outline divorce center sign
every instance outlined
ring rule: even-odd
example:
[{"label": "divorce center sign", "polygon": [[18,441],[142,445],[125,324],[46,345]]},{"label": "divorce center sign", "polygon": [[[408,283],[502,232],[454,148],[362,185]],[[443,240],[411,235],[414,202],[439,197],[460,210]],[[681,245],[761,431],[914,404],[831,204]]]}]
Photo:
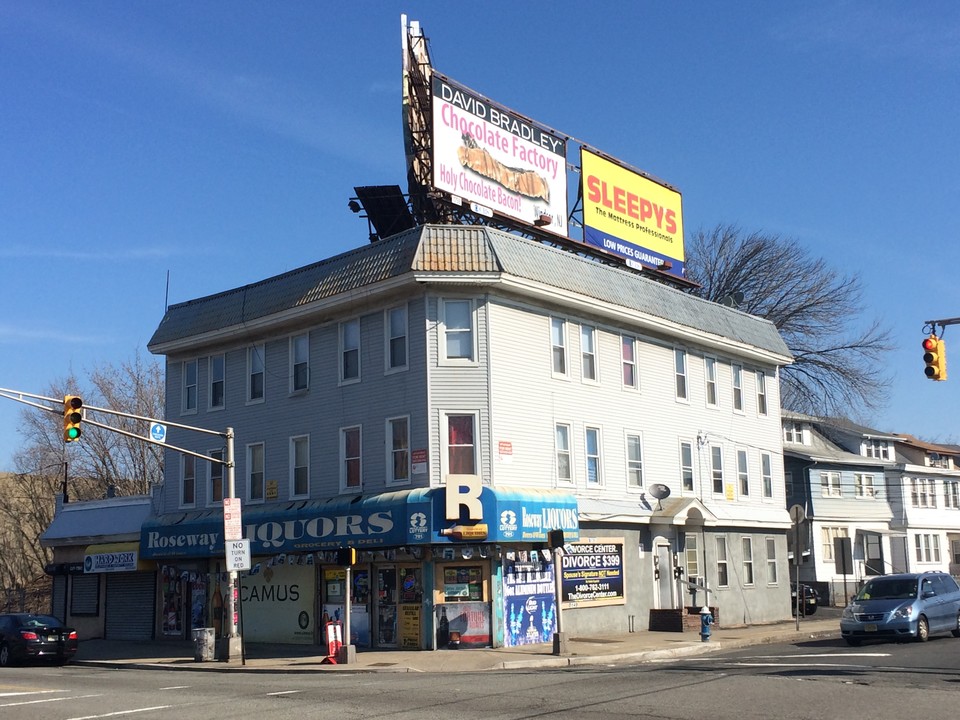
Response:
[{"label": "divorce center sign", "polygon": [[[566,236],[566,139],[435,72],[432,79],[433,159],[433,186],[481,207],[472,209],[483,214],[496,213],[561,234]],[[549,224],[542,225],[541,216],[549,217]]]},{"label": "divorce center sign", "polygon": [[584,242],[621,257],[632,267],[652,266],[658,268],[669,262],[668,272],[681,277],[685,275],[681,197],[680,193],[582,148],[581,155],[583,198]]}]

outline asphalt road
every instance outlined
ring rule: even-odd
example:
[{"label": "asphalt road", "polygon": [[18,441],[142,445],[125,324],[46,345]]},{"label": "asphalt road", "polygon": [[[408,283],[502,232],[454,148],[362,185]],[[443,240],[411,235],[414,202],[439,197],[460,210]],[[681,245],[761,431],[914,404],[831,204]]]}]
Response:
[{"label": "asphalt road", "polygon": [[843,718],[897,719],[907,717],[952,718],[960,685],[960,639],[937,637],[925,644],[882,644],[851,648],[836,639],[785,645],[766,645],[675,661],[628,666],[588,667],[447,674],[376,673],[372,674],[243,674],[106,669],[76,666],[8,668],[0,672],[0,716],[6,720],[87,720],[131,717],[140,720],[207,720],[211,719],[302,720],[328,718],[411,720],[572,718],[578,720],[665,719],[669,720]]}]

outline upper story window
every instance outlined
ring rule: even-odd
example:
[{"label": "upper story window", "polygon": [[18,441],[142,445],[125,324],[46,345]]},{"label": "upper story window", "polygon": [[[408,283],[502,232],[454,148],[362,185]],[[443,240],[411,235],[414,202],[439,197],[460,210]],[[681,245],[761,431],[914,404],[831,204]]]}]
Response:
[{"label": "upper story window", "polygon": [[198,364],[196,359],[182,362],[182,414],[197,413],[198,393]]},{"label": "upper story window", "polygon": [[749,495],[750,490],[748,462],[748,455],[747,450],[737,449],[737,459],[739,490],[740,495],[745,497]]},{"label": "upper story window", "polygon": [[181,494],[180,503],[181,507],[191,507],[195,505],[196,501],[196,464],[195,457],[191,455],[181,455],[181,462],[182,477],[181,486]]},{"label": "upper story window", "polygon": [[340,484],[341,492],[360,490],[362,485],[361,448],[361,426],[355,426],[340,429],[340,453],[341,461]]},{"label": "upper story window", "polygon": [[674,350],[675,370],[675,387],[676,399],[681,400],[688,400],[687,389],[687,354],[685,350],[678,348]]},{"label": "upper story window", "polygon": [[787,443],[803,444],[803,432],[802,423],[792,420],[783,420],[783,441]]},{"label": "upper story window", "polygon": [[290,438],[290,497],[295,498],[309,497],[310,491],[310,452],[308,435]]},{"label": "upper story window", "polygon": [[290,357],[291,361],[290,374],[290,387],[291,393],[306,390],[309,385],[309,333],[293,336],[290,340]]},{"label": "upper story window", "polygon": [[637,342],[635,338],[628,336],[621,336],[622,375],[623,384],[625,388],[637,389],[639,385],[636,358],[636,350]]},{"label": "upper story window", "polygon": [[339,328],[339,335],[341,359],[340,370],[340,381],[343,383],[360,381],[360,322],[358,318],[340,323]]},{"label": "upper story window", "polygon": [[387,309],[385,323],[386,331],[386,370],[391,371],[405,369],[408,363],[407,353],[408,337],[408,322],[407,305]]},{"label": "upper story window", "polygon": [[711,457],[711,466],[712,492],[715,494],[724,494],[724,488],[723,459],[722,447],[719,445],[710,445]]},{"label": "upper story window", "polygon": [[626,434],[627,472],[628,488],[643,488],[643,461],[642,438],[642,434]]},{"label": "upper story window", "polygon": [[208,464],[209,469],[208,478],[208,498],[210,503],[222,503],[224,495],[224,466],[222,462],[224,453],[222,449],[209,451],[209,455],[212,459]]},{"label": "upper story window", "polygon": [[681,486],[684,491],[691,492],[694,490],[693,446],[691,442],[685,441],[680,441],[680,458]]},{"label": "upper story window", "polygon": [[773,494],[772,461],[772,456],[768,453],[761,453],[762,490],[763,498],[771,498]]},{"label": "upper story window", "polygon": [[599,486],[603,483],[601,449],[601,440],[600,429],[596,427],[585,427],[585,434],[586,477],[588,486]]},{"label": "upper story window", "polygon": [[953,480],[944,480],[945,507],[953,509],[960,509],[960,482]]},{"label": "upper story window", "polygon": [[854,473],[854,479],[855,493],[857,498],[873,498],[877,495],[874,485],[874,477],[872,474]]},{"label": "upper story window", "polygon": [[596,340],[597,332],[594,326],[582,325],[581,330],[582,378],[585,380],[596,381],[598,377],[597,372]]},{"label": "upper story window", "polygon": [[732,377],[733,407],[735,412],[743,412],[743,367],[737,364],[731,366]]},{"label": "upper story window", "polygon": [[925,456],[925,462],[926,466],[947,469],[951,469],[951,459],[949,456],[938,453],[930,453]]},{"label": "upper story window", "polygon": [[892,460],[892,453],[890,443],[886,440],[873,440],[865,440],[863,446],[864,449],[863,454],[867,457],[876,458],[886,460]]},{"label": "upper story window", "polygon": [[570,439],[571,430],[570,425],[558,423],[555,426],[556,464],[557,482],[569,483],[573,481],[572,472],[572,461]]},{"label": "upper story window", "polygon": [[556,375],[567,376],[567,355],[566,332],[566,323],[563,319],[555,317],[551,319],[551,353],[552,373]]},{"label": "upper story window", "polygon": [[473,305],[472,300],[453,300],[447,299],[442,302],[444,337],[443,347],[446,359],[474,361],[474,344]]},{"label": "upper story window", "polygon": [[842,497],[841,480],[840,473],[835,471],[823,471],[820,473],[821,487],[821,493],[823,497]]},{"label": "upper story window", "polygon": [[793,477],[792,472],[788,471],[784,471],[784,481],[785,493],[788,498],[794,494],[794,488]]},{"label": "upper story window", "polygon": [[475,414],[449,414],[447,418],[447,465],[449,474],[477,474],[476,419]]},{"label": "upper story window", "polygon": [[225,356],[221,354],[210,356],[208,360],[209,392],[209,406],[210,410],[221,409],[225,406]]},{"label": "upper story window", "polygon": [[704,357],[704,363],[706,388],[706,402],[707,406],[714,407],[718,406],[717,369],[717,363],[716,359],[709,357]]},{"label": "upper story window", "polygon": [[766,376],[763,371],[758,371],[756,374],[757,398],[757,411],[759,415],[766,415],[768,411],[767,407]]},{"label": "upper story window", "polygon": [[248,402],[264,401],[265,363],[265,346],[261,344],[250,347],[247,354],[248,358],[247,364],[248,368],[248,387],[247,398]]},{"label": "upper story window", "polygon": [[936,481],[931,478],[911,478],[911,498],[912,506],[918,508],[937,508],[936,485]]},{"label": "upper story window", "polygon": [[387,484],[404,484],[409,482],[411,478],[410,432],[408,416],[387,419],[388,457],[388,471]]},{"label": "upper story window", "polygon": [[265,470],[264,447],[264,443],[255,443],[247,446],[247,496],[248,502],[263,502],[265,495]]}]

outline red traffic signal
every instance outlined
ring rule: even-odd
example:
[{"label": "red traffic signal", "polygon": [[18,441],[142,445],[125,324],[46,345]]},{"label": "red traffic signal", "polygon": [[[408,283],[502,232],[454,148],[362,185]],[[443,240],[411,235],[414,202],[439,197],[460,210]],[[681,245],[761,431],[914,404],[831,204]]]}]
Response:
[{"label": "red traffic signal", "polygon": [[923,358],[925,365],[924,372],[927,378],[939,381],[946,380],[947,376],[945,352],[945,345],[943,340],[934,335],[931,335],[923,340],[922,345],[924,352]]}]

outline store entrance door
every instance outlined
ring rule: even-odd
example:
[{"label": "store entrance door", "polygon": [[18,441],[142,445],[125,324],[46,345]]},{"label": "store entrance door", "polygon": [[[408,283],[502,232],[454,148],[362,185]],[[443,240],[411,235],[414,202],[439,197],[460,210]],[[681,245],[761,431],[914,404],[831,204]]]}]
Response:
[{"label": "store entrance door", "polygon": [[378,567],[376,570],[377,576],[377,615],[378,620],[377,647],[397,647],[397,569],[393,567]]}]

